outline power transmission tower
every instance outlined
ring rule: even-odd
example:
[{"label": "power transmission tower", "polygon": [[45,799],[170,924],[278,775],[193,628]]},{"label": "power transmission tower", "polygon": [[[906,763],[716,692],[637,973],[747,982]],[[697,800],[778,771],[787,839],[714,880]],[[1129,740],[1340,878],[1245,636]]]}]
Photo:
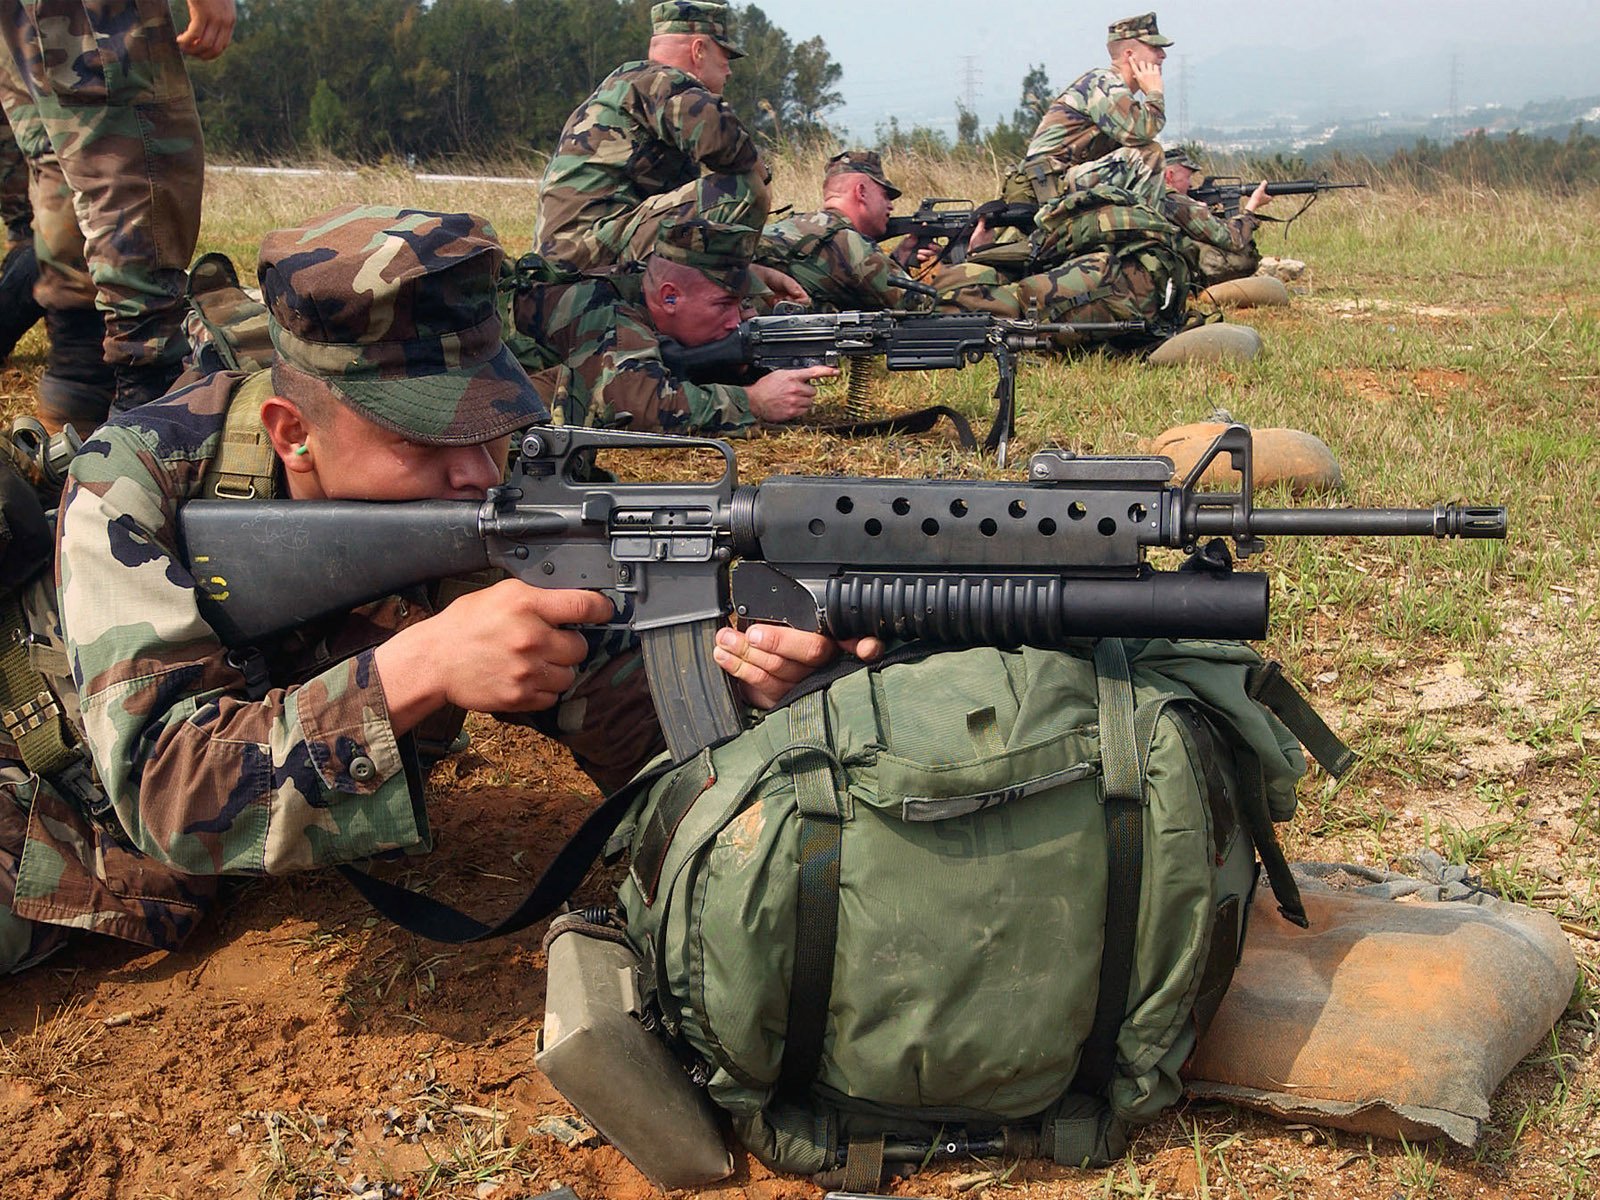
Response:
[{"label": "power transmission tower", "polygon": [[1187,142],[1189,131],[1188,103],[1189,71],[1187,55],[1180,55],[1178,59],[1178,141],[1182,143]]},{"label": "power transmission tower", "polygon": [[981,72],[977,67],[977,56],[966,55],[960,57],[963,64],[963,74],[964,106],[969,111],[975,111],[977,98],[981,81]]},{"label": "power transmission tower", "polygon": [[1448,131],[1450,140],[1457,140],[1460,136],[1459,109],[1459,83],[1460,67],[1458,54],[1452,53],[1450,60],[1450,78],[1448,112]]}]

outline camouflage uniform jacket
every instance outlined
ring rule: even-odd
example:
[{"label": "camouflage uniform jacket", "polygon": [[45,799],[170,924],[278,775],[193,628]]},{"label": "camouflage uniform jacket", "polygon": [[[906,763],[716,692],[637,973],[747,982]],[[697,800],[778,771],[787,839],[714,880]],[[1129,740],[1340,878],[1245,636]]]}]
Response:
[{"label": "camouflage uniform jacket", "polygon": [[683,70],[646,61],[629,62],[615,70],[569,118],[542,179],[534,241],[539,254],[556,264],[587,257],[579,247],[593,226],[618,219],[650,196],[665,194],[696,180],[703,171],[745,176],[762,168],[756,143],[725,101]]},{"label": "camouflage uniform jacket", "polygon": [[1041,119],[1026,152],[1025,159],[1048,156],[1065,160],[1069,166],[1099,158],[1121,146],[1145,146],[1155,141],[1165,124],[1164,100],[1160,94],[1138,99],[1114,69],[1103,67],[1088,71],[1057,96]]},{"label": "camouflage uniform jacket", "polygon": [[827,209],[818,212],[796,215],[765,226],[755,261],[788,273],[806,289],[817,311],[881,310],[907,308],[917,297],[897,285],[906,280],[905,272],[889,255],[853,227],[843,215]]},{"label": "camouflage uniform jacket", "polygon": [[1247,250],[1261,221],[1255,215],[1241,211],[1238,216],[1231,218],[1220,217],[1207,205],[1184,194],[1168,191],[1162,201],[1162,212],[1181,232],[1185,238],[1225,250]]},{"label": "camouflage uniform jacket", "polygon": [[[571,284],[537,284],[519,287],[511,299],[515,328],[537,344],[544,363],[558,363],[535,378],[541,385],[553,378],[554,393],[545,399],[560,421],[578,425],[605,425],[628,413],[631,431],[730,432],[754,423],[745,388],[727,385],[699,385],[674,379],[661,359],[660,341],[643,299],[642,273],[638,268],[587,277]],[[525,366],[534,371],[539,366],[518,349]]]},{"label": "camouflage uniform jacket", "polygon": [[194,580],[178,557],[176,516],[180,504],[196,495],[220,439],[228,401],[244,376],[229,371],[125,415],[100,428],[74,460],[59,523],[58,580],[67,651],[81,701],[83,728],[111,809],[97,824],[55,795],[35,800],[13,910],[26,918],[77,926],[160,947],[177,943],[201,913],[218,874],[278,873],[356,859],[392,849],[427,846],[429,836],[414,752],[392,729],[371,651],[395,630],[431,614],[425,597],[392,597],[262,645],[265,695],[261,699],[197,609]]}]

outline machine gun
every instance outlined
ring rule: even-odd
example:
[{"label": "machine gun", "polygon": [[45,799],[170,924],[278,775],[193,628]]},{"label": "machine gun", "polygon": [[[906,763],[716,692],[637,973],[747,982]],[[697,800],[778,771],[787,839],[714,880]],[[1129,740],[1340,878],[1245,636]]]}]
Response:
[{"label": "machine gun", "polygon": [[661,359],[675,377],[697,383],[743,384],[770,371],[823,365],[837,368],[847,358],[883,356],[889,371],[956,369],[993,355],[1000,371],[995,393],[996,415],[984,445],[1004,466],[1008,445],[1014,432],[1016,356],[1022,350],[1053,350],[1052,334],[1071,332],[1114,336],[1146,333],[1144,321],[1053,323],[999,317],[984,313],[910,314],[883,311],[779,315],[750,318],[722,339],[697,347],[686,347],[668,338],[661,341]]},{"label": "machine gun", "polygon": [[[1259,181],[1243,181],[1237,177],[1211,176],[1200,186],[1192,187],[1188,193],[1190,197],[1207,205],[1220,205],[1224,216],[1233,217],[1239,214],[1243,200],[1252,194],[1259,185]],[[1294,216],[1298,216],[1323,192],[1332,190],[1369,187],[1366,182],[1333,182],[1321,178],[1266,182],[1268,196],[1306,196],[1310,198]]]},{"label": "machine gun", "polygon": [[[730,680],[713,662],[714,635],[732,613],[742,621],[780,623],[837,637],[920,638],[949,645],[1056,646],[1079,637],[1261,639],[1269,626],[1269,576],[1234,570],[1226,538],[1242,558],[1262,550],[1265,535],[1504,538],[1505,508],[1448,504],[1426,509],[1257,509],[1252,502],[1251,436],[1235,425],[1221,434],[1180,485],[1170,483],[1173,465],[1166,457],[1091,457],[1050,450],[1033,456],[1025,482],[831,477],[773,477],[756,486],[738,485],[733,449],[722,441],[574,427],[537,427],[523,432],[508,481],[481,502],[191,501],[180,509],[181,539],[204,617],[234,648],[425,582],[496,567],[539,587],[599,589],[611,595],[639,640],[661,727],[676,762],[738,733],[743,725]],[[721,477],[711,482],[586,482],[595,453],[697,448],[721,455]],[[1201,492],[1198,481],[1212,461],[1226,453],[1242,480],[1236,493]],[[1175,547],[1190,554],[1182,570],[1155,570],[1145,560],[1146,547]]]},{"label": "machine gun", "polygon": [[980,205],[961,199],[931,197],[923,199],[914,213],[908,216],[890,217],[884,237],[910,236],[919,244],[942,241],[935,261],[939,263],[959,263],[965,259],[968,243],[981,220],[992,229],[1011,228],[1032,232],[1037,205],[993,200]]}]

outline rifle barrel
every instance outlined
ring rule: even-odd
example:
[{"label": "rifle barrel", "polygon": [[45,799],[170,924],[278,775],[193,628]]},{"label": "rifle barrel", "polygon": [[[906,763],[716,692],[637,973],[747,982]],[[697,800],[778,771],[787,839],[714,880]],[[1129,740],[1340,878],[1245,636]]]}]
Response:
[{"label": "rifle barrel", "polygon": [[[1484,539],[1504,539],[1507,531],[1507,509],[1495,506],[1446,504],[1427,509],[1376,508],[1372,509],[1254,509],[1249,512],[1248,533],[1254,536],[1430,536],[1437,538]],[[1225,536],[1238,532],[1234,510],[1198,507],[1190,519],[1195,536]]]}]

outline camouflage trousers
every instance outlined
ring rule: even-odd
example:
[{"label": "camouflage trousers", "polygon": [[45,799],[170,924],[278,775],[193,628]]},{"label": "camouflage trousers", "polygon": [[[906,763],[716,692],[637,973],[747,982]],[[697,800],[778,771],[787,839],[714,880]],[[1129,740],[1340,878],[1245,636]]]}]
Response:
[{"label": "camouflage trousers", "polygon": [[32,211],[28,196],[29,178],[27,162],[15,135],[0,137],[0,221],[6,228],[7,241],[13,243],[31,238]]},{"label": "camouflage trousers", "polygon": [[598,247],[594,262],[579,269],[588,270],[597,265],[642,261],[653,252],[660,225],[668,221],[696,217],[717,222],[740,225],[760,230],[766,222],[768,205],[764,195],[752,188],[746,175],[708,174],[673,191],[651,196],[637,206],[593,227],[592,239]]},{"label": "camouflage trousers", "polygon": [[24,184],[30,204],[35,247],[39,263],[39,281],[35,287],[35,299],[46,309],[90,308],[95,304],[96,291],[86,259],[84,238],[74,206],[73,192],[63,173],[41,115],[12,57],[0,52],[0,100],[24,163]]},{"label": "camouflage trousers", "polygon": [[[1136,320],[1157,321],[1185,300],[1188,284],[1180,265],[1164,254],[1118,254],[1102,250],[1076,256],[1051,269],[1008,283],[994,268],[970,263],[950,268],[936,279],[943,311],[984,311],[1007,317],[1035,317],[1042,322],[1095,322]],[[1063,349],[1097,341],[1096,334],[1067,332],[1052,338]]]},{"label": "camouflage trousers", "polygon": [[637,652],[625,652],[584,673],[556,708],[532,715],[524,723],[561,742],[572,754],[576,763],[608,796],[623,785],[665,747],[648,684],[642,656]]},{"label": "camouflage trousers", "polygon": [[65,944],[68,934],[67,928],[23,919],[12,911],[22,850],[26,842],[28,808],[19,798],[19,785],[28,777],[25,769],[15,762],[0,761],[0,974],[20,970],[41,960]]},{"label": "camouflage trousers", "polygon": [[[203,177],[203,147],[193,91],[181,56],[168,0],[0,0],[0,21],[13,64],[32,101],[71,195],[97,305],[106,313],[105,361],[114,365],[142,366],[176,364],[183,354],[182,327],[186,271],[198,238]],[[70,261],[66,233],[55,243],[56,224],[40,233],[41,288],[48,273]],[[43,205],[35,193],[36,215]]]}]

